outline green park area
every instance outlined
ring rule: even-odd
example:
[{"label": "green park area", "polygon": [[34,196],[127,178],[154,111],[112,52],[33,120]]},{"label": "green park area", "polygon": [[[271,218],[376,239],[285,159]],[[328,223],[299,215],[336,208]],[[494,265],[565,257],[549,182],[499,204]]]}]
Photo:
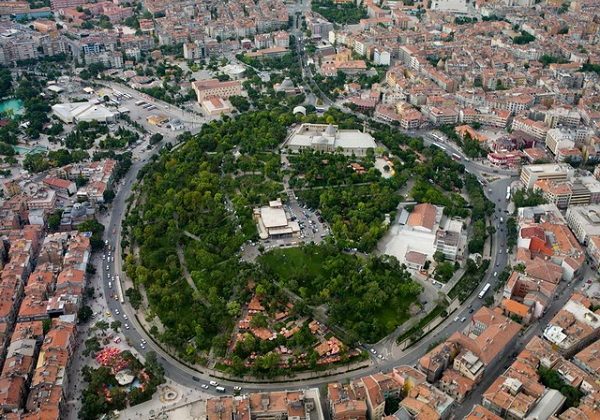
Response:
[{"label": "green park area", "polygon": [[[291,125],[301,123],[333,123],[342,128],[361,128],[358,119],[333,109],[322,115],[292,115],[286,108],[276,107],[207,123],[197,135],[182,136],[183,144],[174,151],[162,150],[139,174],[140,185],[123,224],[125,271],[136,287],[125,293],[137,307],[143,306],[153,335],[186,362],[205,364],[216,357],[217,366],[236,374],[275,375],[283,369],[311,368],[350,359],[358,355],[351,350],[354,342],[374,342],[391,333],[417,310],[421,288],[394,257],[368,255],[388,229],[387,220],[393,220],[403,193],[420,201],[447,206],[448,215],[481,216],[489,211],[479,189],[468,179],[464,182],[463,167],[438,149],[424,146],[423,141],[384,126],[373,125],[372,134],[386,149],[374,151],[386,159],[385,169],[375,169],[375,153],[360,157],[310,152],[290,156],[290,165],[281,165],[279,149]],[[332,235],[322,244],[260,252],[256,261],[241,258],[241,249],[258,239],[252,209],[278,198],[288,201],[283,182],[288,178],[300,201],[318,210],[330,227]],[[328,345],[339,351],[339,359],[315,356]],[[345,343],[341,347],[330,341],[337,337]],[[355,255],[348,252],[351,247],[365,253]],[[249,313],[249,308],[254,305],[262,309]]]}]

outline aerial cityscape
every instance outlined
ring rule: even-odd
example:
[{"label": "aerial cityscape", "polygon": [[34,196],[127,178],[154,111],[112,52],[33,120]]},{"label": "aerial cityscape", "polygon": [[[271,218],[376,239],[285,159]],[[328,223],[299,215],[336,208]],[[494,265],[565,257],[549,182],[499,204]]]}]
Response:
[{"label": "aerial cityscape", "polygon": [[0,8],[0,418],[10,420],[173,419],[222,420],[600,420],[600,0],[2,0]]}]

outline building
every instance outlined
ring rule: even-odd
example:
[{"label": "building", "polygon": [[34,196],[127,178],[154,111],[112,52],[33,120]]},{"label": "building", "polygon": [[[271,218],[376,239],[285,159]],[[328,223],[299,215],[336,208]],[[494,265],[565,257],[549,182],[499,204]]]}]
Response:
[{"label": "building", "polygon": [[432,259],[436,251],[443,253],[445,258],[452,261],[459,259],[463,253],[465,240],[462,230],[462,221],[448,218],[443,215],[443,207],[437,206],[427,203],[423,203],[415,205],[410,214],[403,209],[397,222],[391,228],[391,238],[385,245],[384,253],[394,256],[413,270],[421,270],[428,259]]},{"label": "building", "polygon": [[587,307],[574,295],[555,316],[548,324],[543,333],[543,337],[557,348],[559,352],[566,357],[570,357],[600,337],[600,315],[596,314]]},{"label": "building", "polygon": [[192,82],[192,88],[196,93],[198,102],[202,103],[206,98],[217,97],[225,99],[229,98],[230,96],[241,95],[242,91],[242,85],[240,81],[226,81],[222,82],[216,79],[211,79]]},{"label": "building", "polygon": [[339,152],[347,155],[366,156],[370,149],[373,153],[377,146],[374,139],[370,134],[362,132],[358,130],[340,129],[336,126],[323,124],[303,124],[294,131],[285,143],[285,147],[291,151],[297,152],[304,150],[312,150],[330,153],[333,152]]},{"label": "building", "polygon": [[114,121],[116,117],[115,113],[107,108],[103,105],[94,101],[89,102],[81,102],[57,104],[52,106],[52,110],[55,116],[65,123],[77,123],[83,121],[96,121],[106,123]]},{"label": "building", "polygon": [[207,115],[211,116],[215,116],[230,113],[233,111],[233,107],[231,103],[227,99],[223,99],[214,95],[213,97],[209,97],[200,102],[203,110]]},{"label": "building", "polygon": [[400,402],[400,408],[406,411],[410,418],[440,420],[450,419],[455,403],[454,399],[444,393],[431,385],[427,383],[423,383],[416,386],[410,390],[407,397]]},{"label": "building", "polygon": [[594,205],[568,207],[565,217],[569,227],[581,245],[586,245],[591,237],[600,235],[600,205],[596,204]]},{"label": "building", "polygon": [[270,202],[269,205],[254,209],[254,218],[257,224],[260,239],[279,238],[298,236],[300,229],[298,222],[290,220],[283,207],[281,200],[278,199]]},{"label": "building", "polygon": [[43,181],[44,185],[51,189],[55,190],[59,194],[65,196],[70,196],[76,193],[77,189],[76,184],[72,181],[54,177],[46,177]]},{"label": "building", "polygon": [[531,189],[538,180],[565,181],[570,178],[574,171],[574,169],[568,164],[551,164],[524,165],[521,170],[520,180],[526,189]]}]

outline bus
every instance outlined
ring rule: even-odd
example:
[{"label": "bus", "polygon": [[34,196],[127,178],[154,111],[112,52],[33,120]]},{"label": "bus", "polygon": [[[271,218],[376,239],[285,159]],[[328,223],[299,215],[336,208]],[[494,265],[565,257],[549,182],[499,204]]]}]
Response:
[{"label": "bus", "polygon": [[135,103],[136,106],[140,106],[146,103],[144,102],[146,101],[140,100],[136,102]]},{"label": "bus", "polygon": [[510,200],[511,192],[510,186],[508,186],[507,189],[506,197],[506,201],[509,201]]},{"label": "bus", "polygon": [[481,300],[483,298],[488,291],[490,289],[491,285],[490,283],[487,283],[480,292],[478,296]]},{"label": "bus", "polygon": [[220,386],[218,386],[214,389],[218,392],[223,393],[226,391],[224,387]]},{"label": "bus", "polygon": [[116,285],[119,302],[122,304],[124,304],[124,295],[123,293],[119,275],[117,275],[115,276],[116,280],[115,283]]},{"label": "bus", "polygon": [[444,141],[444,138],[440,135],[434,132],[432,132],[428,134],[435,140],[440,141]]},{"label": "bus", "polygon": [[455,153],[451,153],[453,154],[451,155],[454,160],[459,161],[462,159],[461,156]]},{"label": "bus", "polygon": [[440,149],[445,151],[446,149],[446,148],[438,143],[433,143],[434,146],[439,148]]}]

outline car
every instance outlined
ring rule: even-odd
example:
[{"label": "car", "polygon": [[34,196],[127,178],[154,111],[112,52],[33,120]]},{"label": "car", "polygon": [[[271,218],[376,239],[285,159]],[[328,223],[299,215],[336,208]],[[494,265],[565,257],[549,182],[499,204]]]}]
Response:
[{"label": "car", "polygon": [[128,323],[125,323],[124,326],[128,331],[130,328],[130,327]]},{"label": "car", "polygon": [[114,300],[116,301],[120,300],[118,298],[118,296],[116,293],[114,296]]},{"label": "car", "polygon": [[498,254],[502,254],[502,250],[501,248],[498,252]]},{"label": "car", "polygon": [[459,321],[459,317],[457,315],[454,319],[454,322],[458,322]]},{"label": "car", "polygon": [[201,381],[200,380],[198,377],[194,376],[192,376],[192,379],[197,382]]},{"label": "car", "polygon": [[121,338],[120,337],[116,337],[113,341],[114,343],[119,344],[121,342]]},{"label": "car", "polygon": [[474,311],[473,307],[472,309],[471,307],[469,310],[469,313],[473,313]]},{"label": "car", "polygon": [[383,359],[383,357],[380,353],[377,357],[380,359]]},{"label": "car", "polygon": [[461,322],[465,322],[466,321],[466,317],[462,317],[461,320]]},{"label": "car", "polygon": [[145,349],[146,347],[142,342],[140,345],[141,349]]},{"label": "car", "polygon": [[506,251],[507,254],[511,253],[510,252],[510,248],[507,248]]},{"label": "car", "polygon": [[117,309],[114,310],[116,311],[114,311],[116,315],[119,315],[120,313],[121,312]]},{"label": "car", "polygon": [[147,344],[147,341],[145,339],[141,339],[141,341],[143,344]]},{"label": "car", "polygon": [[209,389],[209,386],[205,384],[203,384],[202,383],[201,388],[205,389]]},{"label": "car", "polygon": [[209,383],[210,385],[215,387],[219,385],[218,384],[216,381],[210,381]]},{"label": "car", "polygon": [[239,386],[234,386],[233,390],[238,392],[242,390],[243,389]]},{"label": "car", "polygon": [[376,355],[377,353],[378,352],[374,349],[370,349],[371,353]]},{"label": "car", "polygon": [[110,269],[109,265],[106,265],[106,270],[109,271]]},{"label": "car", "polygon": [[496,277],[497,277],[497,272],[494,272],[493,276]]},{"label": "car", "polygon": [[128,316],[125,314],[123,314],[123,318],[126,320],[128,320]]}]

